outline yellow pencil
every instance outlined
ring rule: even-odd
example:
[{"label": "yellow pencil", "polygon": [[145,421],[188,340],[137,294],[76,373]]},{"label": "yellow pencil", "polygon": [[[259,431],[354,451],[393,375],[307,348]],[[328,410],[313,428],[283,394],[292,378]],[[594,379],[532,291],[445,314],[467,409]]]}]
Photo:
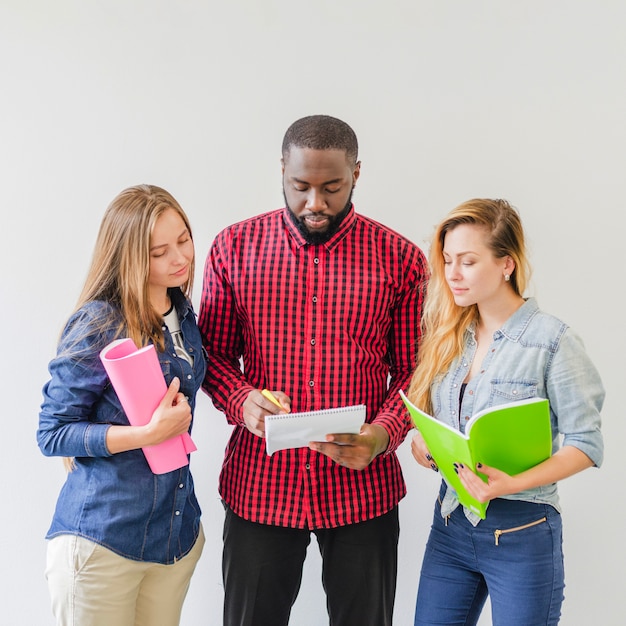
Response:
[{"label": "yellow pencil", "polygon": [[284,408],[280,403],[276,397],[268,390],[264,388],[261,392],[264,397],[265,397],[279,407],[279,408],[284,409]]}]

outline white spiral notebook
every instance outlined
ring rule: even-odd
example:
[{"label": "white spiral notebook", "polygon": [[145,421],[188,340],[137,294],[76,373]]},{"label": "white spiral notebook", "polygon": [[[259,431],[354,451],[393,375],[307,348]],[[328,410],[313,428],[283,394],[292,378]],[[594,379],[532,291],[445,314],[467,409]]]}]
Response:
[{"label": "white spiral notebook", "polygon": [[302,447],[307,447],[310,441],[325,441],[326,434],[358,434],[366,416],[366,405],[354,405],[316,411],[273,415],[266,415],[265,420],[266,449],[268,456],[279,450]]}]

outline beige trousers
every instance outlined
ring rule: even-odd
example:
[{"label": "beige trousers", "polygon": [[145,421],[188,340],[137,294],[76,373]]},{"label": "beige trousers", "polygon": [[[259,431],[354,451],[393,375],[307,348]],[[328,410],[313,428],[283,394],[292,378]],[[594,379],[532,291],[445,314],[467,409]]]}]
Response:
[{"label": "beige trousers", "polygon": [[48,541],[46,576],[51,598],[52,610],[58,626],[178,626],[183,603],[189,587],[190,580],[203,549],[205,537],[201,526],[199,536],[191,551],[183,558],[171,565],[135,561],[122,557],[102,546],[84,538],[72,535],[61,535]]}]

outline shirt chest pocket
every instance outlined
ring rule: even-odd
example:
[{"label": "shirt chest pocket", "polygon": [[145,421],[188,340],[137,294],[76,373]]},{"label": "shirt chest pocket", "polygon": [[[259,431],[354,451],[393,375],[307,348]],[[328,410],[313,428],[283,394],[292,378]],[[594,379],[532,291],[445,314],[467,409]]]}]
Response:
[{"label": "shirt chest pocket", "polygon": [[514,380],[494,379],[491,383],[491,405],[502,403],[504,401],[512,402],[537,397],[538,389],[538,381],[531,379],[522,379]]}]

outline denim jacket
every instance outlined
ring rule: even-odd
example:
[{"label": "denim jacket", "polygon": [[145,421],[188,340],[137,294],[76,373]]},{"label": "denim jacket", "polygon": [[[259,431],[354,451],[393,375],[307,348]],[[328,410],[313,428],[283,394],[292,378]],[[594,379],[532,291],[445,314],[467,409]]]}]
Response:
[{"label": "denim jacket", "polygon": [[[115,338],[120,319],[113,306],[101,300],[86,304],[70,318],[62,334],[56,357],[49,364],[50,379],[44,386],[37,441],[44,455],[75,457],[75,469],[69,473],[60,493],[47,539],[66,534],[78,535],[98,543],[127,558],[166,564],[173,563],[191,550],[199,533],[200,511],[189,466],[161,475],[152,474],[141,449],[111,455],[104,442],[110,425],[129,425],[128,420],[99,358],[100,350]],[[180,391],[188,397],[190,406],[194,410],[196,393],[204,377],[207,362],[192,307],[178,288],[169,292],[178,314],[186,350],[193,358],[193,367],[186,359],[177,357],[170,333],[164,325],[165,351],[157,353],[167,385],[176,375],[181,382]],[[111,320],[102,331],[102,320]]]},{"label": "denim jacket", "polygon": [[[529,298],[493,336],[493,341],[483,362],[481,371],[467,383],[459,411],[460,390],[470,368],[477,346],[473,327],[466,334],[464,354],[451,365],[448,372],[431,389],[434,417],[463,432],[470,417],[480,411],[502,403],[536,397],[549,399],[554,453],[563,445],[575,446],[586,454],[599,467],[603,458],[603,444],[600,414],[604,399],[604,389],[598,372],[590,360],[578,335],[560,320],[539,310],[535,298]],[[551,505],[560,511],[556,482],[503,497]],[[448,486],[441,508],[442,517],[449,515],[459,504],[454,491]],[[465,509],[465,515],[475,526],[479,520],[478,516]]]}]

